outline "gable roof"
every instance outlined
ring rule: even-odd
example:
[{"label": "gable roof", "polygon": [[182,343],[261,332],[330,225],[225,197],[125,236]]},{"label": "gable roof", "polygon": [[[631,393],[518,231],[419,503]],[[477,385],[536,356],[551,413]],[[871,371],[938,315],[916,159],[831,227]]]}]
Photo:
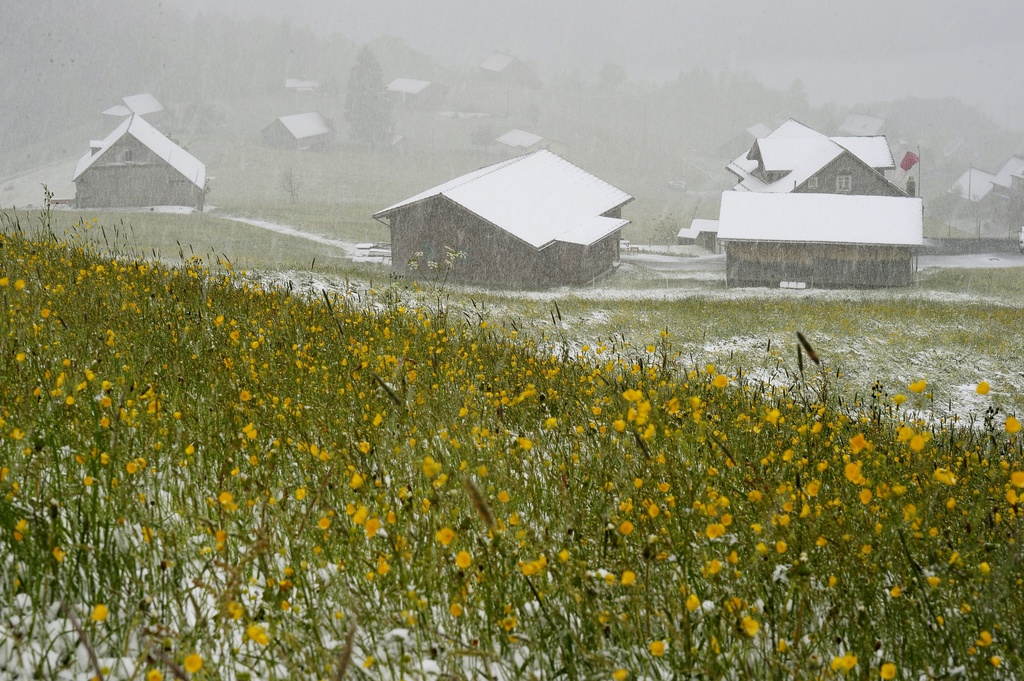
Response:
[{"label": "gable roof", "polygon": [[492,72],[499,73],[503,71],[517,59],[513,56],[500,52],[494,52],[480,64],[480,68]]},{"label": "gable roof", "polygon": [[[766,136],[757,139],[748,153],[737,158],[726,167],[741,179],[735,189],[739,191],[772,192],[790,192],[844,152],[848,152],[869,167],[876,170],[894,168],[895,164],[885,136],[857,137],[829,137],[810,128],[791,118]],[[785,176],[772,182],[765,182],[752,174],[759,166],[758,158],[767,171],[786,172]]]},{"label": "gable roof", "polygon": [[993,179],[993,183],[1002,187],[1009,188],[1012,182],[1011,177],[1014,175],[1018,175],[1024,172],[1024,159],[1015,156],[1010,158],[996,174]]},{"label": "gable roof", "polygon": [[204,188],[206,179],[206,165],[176,144],[143,119],[140,115],[132,114],[104,139],[99,142],[99,146],[91,148],[79,161],[72,179],[75,180],[121,138],[128,135],[136,139],[198,187]]},{"label": "gable roof", "polygon": [[163,105],[150,93],[143,93],[124,97],[123,96],[122,100],[127,108],[132,112],[143,115],[158,112],[164,110]]},{"label": "gable roof", "polygon": [[386,88],[388,91],[409,94],[417,94],[431,85],[430,81],[407,78],[395,78]]},{"label": "gable roof", "polygon": [[536,248],[541,249],[556,241],[587,245],[594,243],[628,224],[628,220],[604,217],[606,213],[631,201],[633,197],[546,150],[540,150],[471,172],[413,196],[374,214],[376,219],[388,216],[397,210],[431,198],[442,196]]},{"label": "gable roof", "polygon": [[846,134],[856,136],[873,136],[877,135],[886,122],[882,118],[866,114],[850,113],[840,126],[839,131]]},{"label": "gable roof", "polygon": [[536,134],[517,129],[513,129],[505,133],[496,139],[497,142],[513,147],[522,148],[528,148],[544,140],[545,138]]},{"label": "gable roof", "polygon": [[962,198],[976,202],[980,201],[992,191],[994,175],[975,168],[971,168],[962,175],[954,184],[950,191],[956,190]]},{"label": "gable roof", "polygon": [[319,112],[308,112],[306,113],[283,116],[278,119],[295,139],[302,139],[331,133],[332,131],[326,120]]},{"label": "gable roof", "polygon": [[780,194],[725,191],[722,196],[718,236],[721,240],[913,246],[923,244],[923,204],[920,198],[805,193]]}]

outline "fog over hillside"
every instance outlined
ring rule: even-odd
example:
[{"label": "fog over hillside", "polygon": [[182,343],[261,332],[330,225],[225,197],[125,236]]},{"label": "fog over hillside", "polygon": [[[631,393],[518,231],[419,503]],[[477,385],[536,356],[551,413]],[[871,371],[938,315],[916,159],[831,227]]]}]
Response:
[{"label": "fog over hillside", "polygon": [[864,0],[854,3],[734,0],[712,2],[640,0],[626,4],[609,0],[485,2],[480,0],[450,0],[426,3],[415,0],[384,0],[377,2],[306,0],[285,3],[278,0],[168,0],[192,12],[225,12],[231,15],[288,18],[324,33],[337,32],[360,44],[386,34],[404,37],[412,47],[453,63],[472,62],[498,48],[535,62],[545,76],[575,71],[590,77],[609,61],[621,64],[633,79],[666,81],[693,67],[749,71],[771,86],[784,88],[799,78],[816,106],[829,101],[850,105],[906,97],[958,97],[986,112],[1003,125],[1019,130],[1024,112],[1024,75],[1018,67],[1019,30],[1024,24],[1024,4],[1010,0],[970,3],[953,0]]}]

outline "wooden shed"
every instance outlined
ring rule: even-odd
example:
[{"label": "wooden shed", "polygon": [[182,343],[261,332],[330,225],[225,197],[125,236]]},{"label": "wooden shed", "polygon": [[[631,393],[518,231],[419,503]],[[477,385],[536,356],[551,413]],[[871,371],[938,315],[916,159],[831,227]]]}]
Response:
[{"label": "wooden shed", "polygon": [[509,157],[531,153],[540,149],[546,149],[564,158],[568,158],[568,144],[519,129],[513,129],[503,134],[495,140],[505,157]]},{"label": "wooden shed", "polygon": [[[416,277],[428,273],[428,262],[443,263],[449,248],[465,254],[455,265],[450,277],[458,281],[504,287],[532,289],[560,285],[582,285],[611,270],[618,259],[619,237],[628,220],[621,219],[621,208],[634,198],[547,150],[541,150],[474,171],[416,195],[376,213],[373,217],[390,226],[393,268],[400,273]],[[418,262],[418,269],[409,265],[412,260]]]},{"label": "wooden shed", "polygon": [[325,150],[329,145],[333,137],[333,130],[325,118],[318,112],[308,112],[280,117],[263,129],[261,134],[265,143],[271,146],[320,151]]},{"label": "wooden shed", "polygon": [[851,288],[899,287],[911,285],[914,278],[914,249],[923,243],[923,207],[921,198],[817,194],[765,193],[723,191],[718,237],[725,244],[727,286],[744,286]]},{"label": "wooden shed", "polygon": [[81,208],[116,207],[133,207],[163,205],[190,206],[202,211],[205,199],[206,165],[166,137],[137,114],[132,114],[104,139],[90,143],[90,151],[79,160],[73,177],[76,187],[75,206]]}]

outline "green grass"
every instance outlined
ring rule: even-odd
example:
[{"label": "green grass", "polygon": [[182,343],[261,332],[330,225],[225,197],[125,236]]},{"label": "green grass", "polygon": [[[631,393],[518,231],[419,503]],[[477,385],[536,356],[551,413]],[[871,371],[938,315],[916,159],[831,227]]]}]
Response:
[{"label": "green grass", "polygon": [[[975,315],[955,305],[846,300],[634,302],[619,307],[618,331],[592,338],[570,323],[604,309],[583,299],[548,306],[552,327],[518,321],[495,299],[457,300],[444,288],[398,282],[371,292],[357,287],[309,298],[194,259],[179,265],[93,252],[82,239],[65,242],[7,231],[2,237],[0,345],[0,553],[6,562],[0,585],[0,663],[46,677],[95,674],[88,650],[96,654],[107,678],[135,678],[203,659],[193,678],[331,678],[346,664],[349,677],[410,678],[427,669],[457,677],[787,678],[856,676],[1011,678],[1023,664],[1018,491],[1024,484],[1023,442],[995,379],[974,428],[927,415],[934,405],[911,359],[903,369],[913,386],[838,378],[853,346],[872,338],[892,349],[900,331],[917,350],[962,340],[964,354],[1013,334],[1012,318],[991,307]],[[742,362],[700,345],[746,332],[756,338]],[[824,363],[798,362],[792,330],[806,332]],[[759,332],[780,340],[760,348]]]}]

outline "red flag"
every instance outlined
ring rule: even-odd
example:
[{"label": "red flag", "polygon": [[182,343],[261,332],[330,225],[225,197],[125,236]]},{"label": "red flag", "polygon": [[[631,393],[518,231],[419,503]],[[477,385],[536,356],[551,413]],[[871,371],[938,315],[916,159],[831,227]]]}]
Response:
[{"label": "red flag", "polygon": [[900,164],[900,168],[904,171],[909,171],[914,165],[918,163],[920,159],[918,155],[910,151],[907,151]]}]

